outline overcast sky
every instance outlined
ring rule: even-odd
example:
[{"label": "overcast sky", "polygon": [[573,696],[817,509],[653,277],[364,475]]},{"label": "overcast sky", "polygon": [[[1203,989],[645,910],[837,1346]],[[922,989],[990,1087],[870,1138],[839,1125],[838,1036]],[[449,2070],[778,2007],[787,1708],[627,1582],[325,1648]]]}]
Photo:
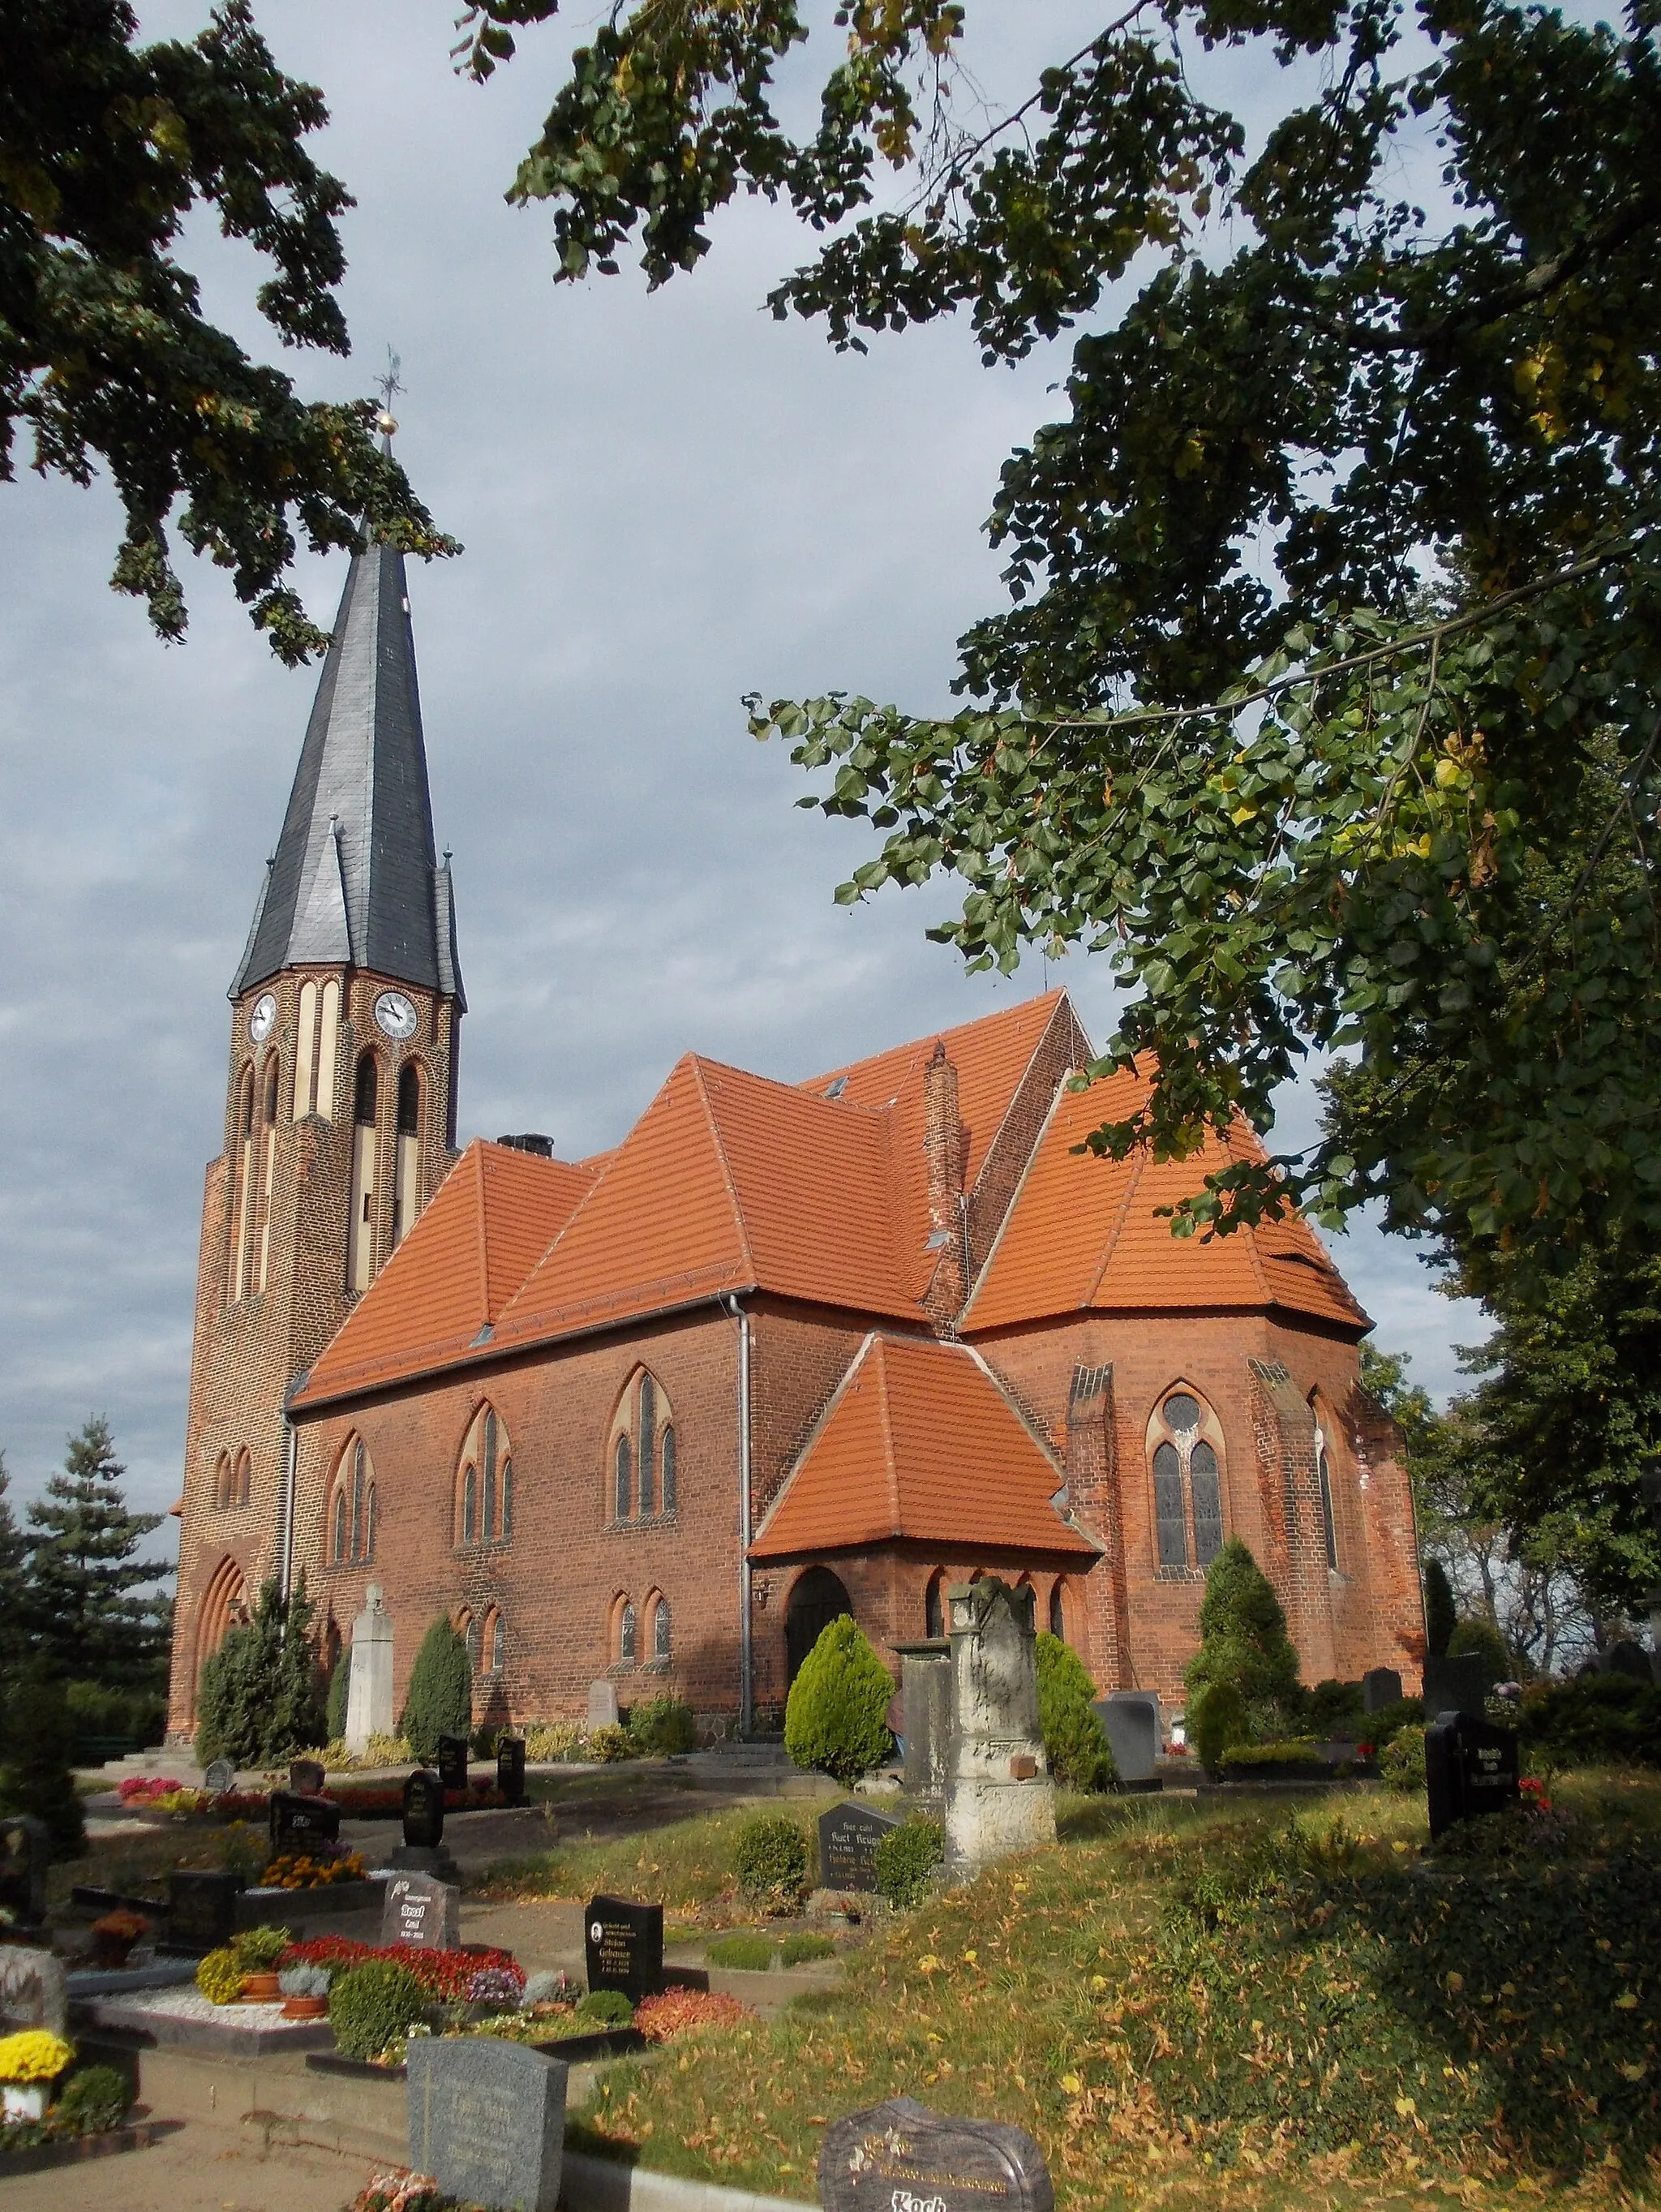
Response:
[{"label": "overcast sky", "polygon": [[[1065,349],[987,372],[961,325],[912,331],[852,356],[761,310],[767,284],[803,256],[788,216],[747,204],[724,217],[703,269],[649,298],[638,275],[555,288],[546,215],[501,199],[591,10],[525,40],[520,58],[481,90],[452,74],[452,0],[259,0],[258,17],[283,68],[324,86],[334,121],[312,147],[358,198],[345,225],[354,360],[283,356],[309,396],[362,394],[393,343],[404,363],[398,453],[463,559],[412,569],[411,594],[438,837],[453,847],[466,986],[460,1136],[543,1129],[567,1157],[615,1143],[687,1048],[791,1079],[1044,988],[1037,957],[1010,982],[973,978],[922,932],[953,908],[949,883],[842,911],[830,899],[871,834],[793,807],[808,786],[780,751],[748,738],[739,696],[803,696],[835,685],[925,710],[949,708],[954,639],[1003,597],[981,529],[1003,459],[1052,411]],[[185,646],[160,646],[138,605],[106,590],[119,525],[113,495],[29,477],[0,491],[0,1435],[17,1499],[33,1495],[89,1409],[108,1413],[139,1504],[163,1510],[179,1489],[203,1166],[220,1141],[231,975],[288,794],[317,676],[277,665],[216,573],[185,560],[192,625]],[[1480,1314],[1439,1298],[1415,1249],[1361,1228],[1334,1247],[1379,1333],[1439,1395],[1458,1382],[1452,1345],[1483,1334]],[[989,95],[1085,41],[1100,10],[1055,3],[982,9],[1006,43],[982,54]],[[185,258],[203,277],[208,309],[270,360],[269,334],[251,309],[254,258],[193,230]],[[1057,967],[1099,1041],[1112,1025],[1106,972],[1077,956]],[[302,567],[311,611],[330,620],[345,568],[342,556]],[[147,35],[195,33],[205,10],[175,0],[141,9]]]}]

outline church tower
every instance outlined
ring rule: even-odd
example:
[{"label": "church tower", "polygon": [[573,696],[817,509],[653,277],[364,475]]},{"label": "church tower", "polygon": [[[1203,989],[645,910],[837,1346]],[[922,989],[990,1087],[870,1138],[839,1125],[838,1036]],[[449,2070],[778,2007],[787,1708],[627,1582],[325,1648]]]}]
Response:
[{"label": "church tower", "polygon": [[[196,1307],[171,1688],[170,1736],[191,1735],[201,1666],[269,1576],[292,1578],[294,1441],[284,1412],[289,1395],[432,1196],[453,1161],[459,1024],[465,1005],[457,956],[449,857],[435,850],[403,557],[381,544],[353,556],[277,847],[268,864],[233,983],[222,1154],[207,1168]],[[367,1550],[373,1531],[357,1529],[353,1549]]]}]

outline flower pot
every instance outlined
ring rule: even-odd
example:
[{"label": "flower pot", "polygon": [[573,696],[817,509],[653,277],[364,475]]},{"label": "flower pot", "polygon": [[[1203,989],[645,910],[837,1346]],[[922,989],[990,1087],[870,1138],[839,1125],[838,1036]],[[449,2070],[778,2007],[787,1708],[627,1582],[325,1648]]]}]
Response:
[{"label": "flower pot", "polygon": [[281,1998],[279,1975],[276,1971],[250,1972],[246,1976],[240,1999],[242,2002],[273,2002]]},{"label": "flower pot", "polygon": [[0,2117],[8,2121],[40,2121],[45,2117],[49,2085],[43,2082],[19,2083],[7,2082],[0,2085]]},{"label": "flower pot", "polygon": [[283,2005],[282,2018],[292,2021],[313,2021],[327,2018],[330,1999],[325,1996],[294,1996],[286,1999]]},{"label": "flower pot", "polygon": [[93,1961],[96,1968],[106,1971],[121,1970],[126,1966],[129,1956],[138,1938],[99,1935],[94,1931],[93,1948]]}]

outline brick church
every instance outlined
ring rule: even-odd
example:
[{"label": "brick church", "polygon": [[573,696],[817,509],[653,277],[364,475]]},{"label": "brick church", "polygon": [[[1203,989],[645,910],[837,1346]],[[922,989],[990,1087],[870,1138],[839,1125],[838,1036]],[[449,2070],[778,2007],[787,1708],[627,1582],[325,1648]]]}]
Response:
[{"label": "brick church", "polygon": [[850,1610],[879,1650],[939,1631],[943,1589],[984,1570],[1034,1587],[1039,1619],[1077,1648],[1100,1685],[1179,1695],[1209,1562],[1227,1535],[1242,1535],[1281,1593],[1307,1681],[1388,1664],[1415,1675],[1424,1640],[1411,1498],[1392,1424],[1359,1386],[1357,1346],[1370,1325],[1314,1234],[1299,1219],[1208,1243],[1174,1240],[1159,1212],[1252,1137],[1242,1128],[1188,1164],[1102,1163],[1074,1149],[1101,1119],[1126,1110],[1135,1077],[1070,1090],[1092,1048],[1060,990],[796,1083],[686,1055],[612,1151],[567,1163],[538,1137],[455,1146],[462,987],[448,860],[436,854],[403,558],[383,546],[353,559],[285,818],[234,981],[222,1152],[206,1170],[186,1449],[170,1725],[188,1735],[202,1664],[269,1577],[306,1583],[334,1650],[377,1583],[393,1623],[396,1703],[430,1621],[447,1613],[468,1638],[479,1719],[579,1717],[595,1677],[610,1675],[624,1703],[671,1693],[730,1726],[776,1727],[794,1669],[828,1618]]}]

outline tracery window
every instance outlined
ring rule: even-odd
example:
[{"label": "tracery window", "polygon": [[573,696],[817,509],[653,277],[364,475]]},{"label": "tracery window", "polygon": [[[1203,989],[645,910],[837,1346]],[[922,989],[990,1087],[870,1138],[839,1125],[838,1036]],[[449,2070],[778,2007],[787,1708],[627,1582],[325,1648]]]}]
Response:
[{"label": "tracery window", "polygon": [[1190,1389],[1180,1385],[1167,1393],[1150,1419],[1148,1430],[1158,1566],[1162,1570],[1206,1569],[1215,1557],[1222,1544],[1222,1431],[1214,1413]]},{"label": "tracery window", "polygon": [[330,1553],[332,1564],[358,1563],[372,1559],[374,1554],[378,1508],[373,1466],[361,1437],[349,1438],[337,1462],[329,1513]]},{"label": "tracery window", "polygon": [[1330,1452],[1329,1426],[1322,1407],[1312,1395],[1311,1407],[1315,1421],[1314,1437],[1315,1462],[1323,1519],[1326,1561],[1330,1571],[1338,1572],[1339,1565]]},{"label": "tracery window", "polygon": [[652,1613],[652,1656],[655,1661],[667,1662],[671,1656],[672,1625],[670,1609],[668,1600],[659,1595]]},{"label": "tracery window", "polygon": [[614,1413],[607,1461],[609,1508],[614,1522],[663,1518],[676,1510],[677,1458],[676,1434],[668,1398],[658,1379],[646,1369],[637,1369],[625,1386]]},{"label": "tracery window", "polygon": [[613,1640],[614,1662],[632,1666],[636,1661],[638,1628],[636,1610],[632,1599],[624,1596],[615,1601],[613,1617]]},{"label": "tracery window", "polygon": [[494,1408],[487,1403],[477,1410],[461,1443],[457,1492],[457,1542],[463,1545],[505,1543],[511,1539],[512,1518],[512,1471],[506,1429]]}]

